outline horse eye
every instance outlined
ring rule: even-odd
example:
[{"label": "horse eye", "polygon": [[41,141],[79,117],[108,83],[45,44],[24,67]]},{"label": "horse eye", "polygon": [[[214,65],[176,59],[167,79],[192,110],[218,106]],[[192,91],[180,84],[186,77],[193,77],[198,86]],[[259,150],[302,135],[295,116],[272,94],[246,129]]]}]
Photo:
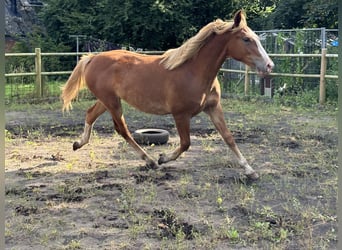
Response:
[{"label": "horse eye", "polygon": [[247,43],[248,42],[252,41],[249,39],[251,38],[245,37],[243,37],[242,40]]}]

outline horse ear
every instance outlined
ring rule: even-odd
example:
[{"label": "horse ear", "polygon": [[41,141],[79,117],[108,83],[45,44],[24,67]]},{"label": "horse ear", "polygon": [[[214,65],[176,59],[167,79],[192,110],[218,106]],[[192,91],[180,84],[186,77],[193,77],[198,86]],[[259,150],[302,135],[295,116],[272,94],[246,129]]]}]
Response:
[{"label": "horse ear", "polygon": [[245,14],[243,10],[238,10],[240,11],[237,11],[234,17],[234,26],[232,27],[239,27],[242,20],[244,23],[246,19]]}]

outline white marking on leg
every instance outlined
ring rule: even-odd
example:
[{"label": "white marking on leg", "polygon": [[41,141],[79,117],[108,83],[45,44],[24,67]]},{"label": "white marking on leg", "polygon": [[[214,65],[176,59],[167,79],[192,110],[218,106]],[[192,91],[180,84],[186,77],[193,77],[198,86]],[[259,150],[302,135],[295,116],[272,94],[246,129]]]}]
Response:
[{"label": "white marking on leg", "polygon": [[91,133],[93,125],[89,125],[88,123],[85,123],[84,130],[83,134],[82,134],[80,142],[79,141],[80,146],[82,146],[87,143],[89,142],[89,140]]},{"label": "white marking on leg", "polygon": [[240,166],[244,167],[245,171],[245,175],[249,175],[255,173],[255,170],[249,165],[247,161],[241,153],[242,152],[238,151],[238,161],[240,165]]},{"label": "white marking on leg", "polygon": [[246,159],[244,162],[240,162],[240,166],[241,165],[244,167],[245,171],[245,175],[249,175],[254,173],[256,171],[247,163]]}]

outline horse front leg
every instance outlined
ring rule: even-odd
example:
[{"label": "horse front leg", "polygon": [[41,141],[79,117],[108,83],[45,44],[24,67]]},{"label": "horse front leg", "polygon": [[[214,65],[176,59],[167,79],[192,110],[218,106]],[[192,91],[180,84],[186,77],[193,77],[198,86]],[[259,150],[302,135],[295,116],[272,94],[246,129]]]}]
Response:
[{"label": "horse front leg", "polygon": [[255,170],[250,166],[244,156],[243,156],[235,142],[235,141],[229,129],[227,128],[226,123],[224,119],[224,116],[221,105],[218,101],[215,105],[208,107],[204,110],[209,116],[211,120],[222,137],[226,143],[234,153],[237,158],[239,165],[243,167],[245,170],[245,174],[249,179],[254,180],[258,179],[259,177]]},{"label": "horse front leg", "polygon": [[82,135],[81,134],[81,139],[78,141],[74,142],[73,146],[73,150],[76,150],[80,148],[84,145],[88,143],[90,138],[91,133],[93,126],[94,123],[98,117],[106,111],[106,109],[104,105],[99,101],[97,101],[92,107],[87,110],[87,112],[85,122],[84,131]]},{"label": "horse front leg", "polygon": [[158,164],[160,165],[167,162],[175,160],[185,151],[187,151],[190,146],[190,119],[191,118],[182,116],[176,117],[174,116],[175,121],[177,130],[180,138],[180,146],[175,149],[172,153],[168,155],[164,154],[160,154],[160,159],[159,157]]}]

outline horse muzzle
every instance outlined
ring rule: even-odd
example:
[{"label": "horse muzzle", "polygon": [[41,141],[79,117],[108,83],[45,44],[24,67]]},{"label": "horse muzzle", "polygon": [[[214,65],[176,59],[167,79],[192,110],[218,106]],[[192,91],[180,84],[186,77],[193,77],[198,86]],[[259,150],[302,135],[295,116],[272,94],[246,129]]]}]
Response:
[{"label": "horse muzzle", "polygon": [[261,67],[257,65],[256,70],[257,68],[257,71],[260,76],[264,76],[272,72],[273,68],[274,68],[274,64],[272,60],[271,60],[265,64],[264,63]]}]

